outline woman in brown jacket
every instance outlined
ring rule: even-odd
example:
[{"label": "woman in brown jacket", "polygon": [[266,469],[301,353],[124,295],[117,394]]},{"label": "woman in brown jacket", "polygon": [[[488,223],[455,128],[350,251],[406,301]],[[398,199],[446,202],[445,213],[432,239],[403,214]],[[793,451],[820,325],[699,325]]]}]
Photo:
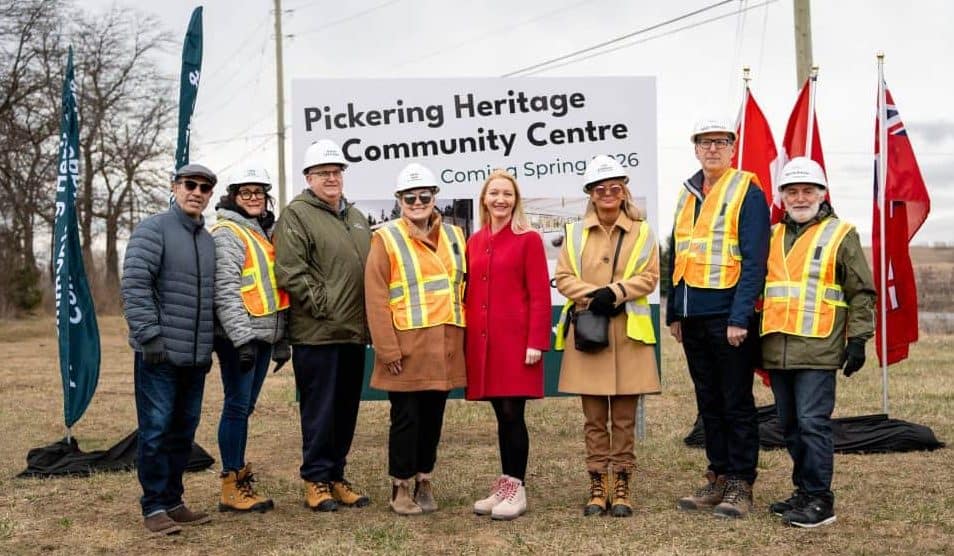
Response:
[{"label": "woman in brown jacket", "polygon": [[[608,346],[596,352],[578,350],[575,346],[575,325],[567,323],[558,333],[566,333],[559,388],[562,392],[580,394],[585,421],[586,466],[590,476],[590,498],[583,515],[603,514],[609,509],[617,518],[633,515],[629,495],[629,479],[635,466],[634,439],[636,408],[639,395],[660,392],[654,345],[656,341],[646,297],[655,290],[658,282],[658,249],[652,229],[632,202],[626,172],[613,158],[601,155],[593,158],[586,170],[584,191],[591,197],[583,220],[571,226],[555,271],[557,289],[566,297],[573,310],[585,310],[609,317]],[[609,467],[616,473],[612,499],[609,492]]]},{"label": "woman in brown jacket", "polygon": [[[375,352],[375,364],[370,384],[374,388],[387,391],[390,402],[389,471],[393,485],[390,506],[399,515],[414,515],[438,510],[431,488],[431,475],[434,468],[446,401],[450,390],[465,386],[463,291],[466,272],[464,235],[460,228],[442,222],[441,215],[434,210],[437,182],[432,172],[420,164],[411,163],[399,174],[395,191],[401,207],[401,217],[386,224],[374,232],[365,273],[365,294],[368,323]],[[409,489],[412,478],[415,482],[413,497]]]}]

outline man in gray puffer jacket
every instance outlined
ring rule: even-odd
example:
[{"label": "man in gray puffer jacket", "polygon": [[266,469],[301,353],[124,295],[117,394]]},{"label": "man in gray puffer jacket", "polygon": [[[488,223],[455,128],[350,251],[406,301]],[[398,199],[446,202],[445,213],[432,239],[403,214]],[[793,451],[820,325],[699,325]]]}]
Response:
[{"label": "man in gray puffer jacket", "polygon": [[145,528],[157,534],[173,534],[181,531],[180,524],[199,524],[210,520],[208,515],[191,511],[184,505],[182,476],[189,458],[196,428],[199,422],[205,377],[211,365],[213,334],[213,295],[215,271],[215,247],[212,237],[204,227],[203,211],[210,200],[217,177],[212,171],[200,164],[188,164],[178,169],[173,182],[174,203],[169,210],[143,220],[132,233],[125,255],[122,282],[124,312],[129,328],[129,343],[135,351],[134,377],[139,433],[137,460],[138,477],[143,490],[141,502]]}]

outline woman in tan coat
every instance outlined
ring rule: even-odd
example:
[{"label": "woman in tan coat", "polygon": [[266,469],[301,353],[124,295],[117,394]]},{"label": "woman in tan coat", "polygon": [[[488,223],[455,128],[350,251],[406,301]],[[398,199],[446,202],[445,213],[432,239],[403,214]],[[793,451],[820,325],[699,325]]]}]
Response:
[{"label": "woman in tan coat", "polygon": [[[440,214],[434,210],[437,181],[429,169],[412,162],[399,174],[395,193],[401,206],[401,217],[374,231],[365,273],[365,294],[368,323],[375,352],[375,364],[370,384],[374,388],[387,391],[390,402],[389,471],[393,485],[390,506],[399,515],[414,515],[438,510],[431,488],[431,475],[434,468],[446,401],[450,390],[465,386],[463,293],[466,271],[464,235],[460,228],[442,222]],[[409,489],[412,478],[415,482],[413,497]]]},{"label": "woman in tan coat", "polygon": [[[626,172],[613,158],[601,155],[593,158],[586,170],[584,191],[591,197],[583,220],[570,226],[555,272],[557,289],[568,299],[569,313],[584,310],[609,317],[608,335],[609,345],[597,351],[582,351],[576,348],[575,325],[569,317],[558,331],[558,336],[565,334],[565,347],[559,383],[559,391],[581,395],[585,424],[586,465],[590,476],[590,498],[583,515],[602,514],[609,510],[618,518],[633,515],[629,495],[629,479],[635,466],[634,439],[636,408],[639,395],[661,392],[654,347],[656,341],[647,296],[656,289],[659,277],[657,244],[652,230],[632,202]],[[611,466],[616,476],[611,499],[609,488]]]}]

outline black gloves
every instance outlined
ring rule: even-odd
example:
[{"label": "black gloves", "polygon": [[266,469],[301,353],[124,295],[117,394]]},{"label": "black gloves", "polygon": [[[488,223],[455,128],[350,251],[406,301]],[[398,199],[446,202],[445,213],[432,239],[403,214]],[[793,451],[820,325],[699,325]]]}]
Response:
[{"label": "black gloves", "polygon": [[280,368],[286,364],[291,357],[291,349],[287,339],[282,339],[273,345],[273,349],[271,358],[276,364],[272,372],[277,372]]},{"label": "black gloves", "polygon": [[587,309],[598,315],[611,316],[615,313],[616,297],[612,290],[608,286],[600,288],[590,293],[586,296],[592,298]]},{"label": "black gloves", "polygon": [[239,369],[241,373],[248,373],[254,368],[257,355],[257,349],[254,341],[250,341],[238,347]]},{"label": "black gloves", "polygon": [[843,372],[844,376],[849,377],[863,367],[866,359],[865,352],[865,340],[860,338],[849,338],[845,350],[845,363]]},{"label": "black gloves", "polygon": [[142,351],[142,357],[144,362],[151,365],[157,365],[165,362],[166,358],[164,343],[160,336],[156,336],[141,345]]}]

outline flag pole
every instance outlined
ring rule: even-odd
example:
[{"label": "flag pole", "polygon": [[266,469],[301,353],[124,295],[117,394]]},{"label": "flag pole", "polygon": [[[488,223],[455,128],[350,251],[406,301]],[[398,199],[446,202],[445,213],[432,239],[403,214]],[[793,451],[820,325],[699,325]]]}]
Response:
[{"label": "flag pole", "polygon": [[740,120],[738,124],[739,134],[738,143],[739,141],[738,152],[737,169],[741,170],[743,165],[745,130],[745,125],[747,113],[747,103],[749,95],[750,67],[744,65],[743,70],[743,79],[744,85],[743,90],[742,105],[740,115]]},{"label": "flag pole", "polygon": [[812,66],[809,78],[809,102],[807,120],[807,127],[805,151],[805,156],[813,160],[812,152],[815,117],[815,98],[818,70],[818,65]]},{"label": "flag pole", "polygon": [[877,52],[878,68],[878,141],[877,180],[878,192],[876,201],[879,215],[879,232],[880,246],[878,263],[879,267],[881,290],[879,294],[879,318],[881,322],[881,335],[880,339],[882,375],[882,410],[884,414],[888,415],[888,364],[887,341],[887,294],[886,233],[885,228],[887,159],[886,93],[883,74],[884,52]]}]

